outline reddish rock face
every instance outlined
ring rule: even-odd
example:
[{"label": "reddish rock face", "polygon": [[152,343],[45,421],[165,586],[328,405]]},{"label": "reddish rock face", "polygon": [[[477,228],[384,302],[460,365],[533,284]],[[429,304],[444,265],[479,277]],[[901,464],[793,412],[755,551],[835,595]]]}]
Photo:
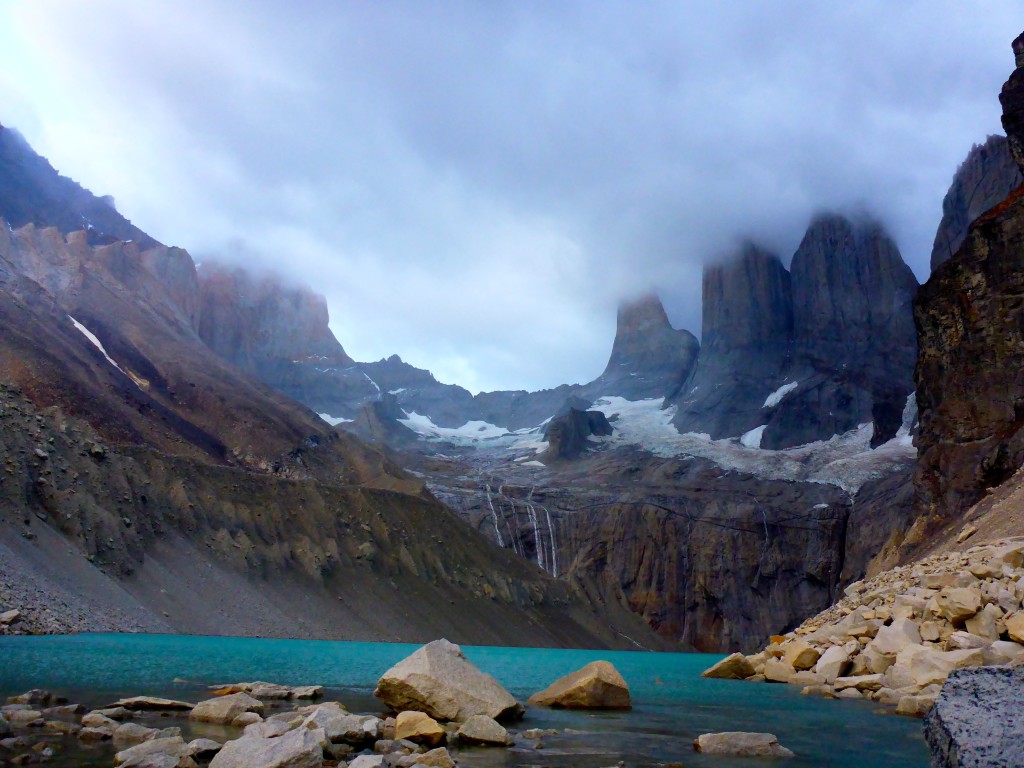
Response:
[{"label": "reddish rock face", "polygon": [[[916,482],[919,501],[938,522],[952,519],[1016,472],[1024,462],[1024,187],[1018,187],[1008,198],[975,222],[959,252],[932,275],[915,301],[915,317],[919,332],[920,353],[916,375],[918,404],[920,408],[919,463]],[[1024,69],[1017,68],[1002,89],[1003,122],[1014,157],[1020,165],[1024,160]]]},{"label": "reddish rock face", "polygon": [[943,216],[936,233],[931,258],[931,271],[935,270],[957,252],[963,243],[970,223],[1001,201],[1024,180],[1010,152],[1009,145],[1005,136],[992,135],[982,144],[974,146],[955,174],[952,184],[943,201]]}]

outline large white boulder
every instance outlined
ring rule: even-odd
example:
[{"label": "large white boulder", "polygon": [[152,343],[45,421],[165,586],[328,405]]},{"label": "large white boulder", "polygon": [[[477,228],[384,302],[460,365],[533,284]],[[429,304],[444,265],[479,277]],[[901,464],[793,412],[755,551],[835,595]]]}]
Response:
[{"label": "large white boulder", "polygon": [[421,711],[440,721],[463,721],[476,714],[484,714],[497,719],[519,718],[525,712],[524,707],[491,676],[482,672],[465,658],[459,646],[442,639],[427,644],[383,674],[377,684],[375,695],[395,711],[414,710]]}]

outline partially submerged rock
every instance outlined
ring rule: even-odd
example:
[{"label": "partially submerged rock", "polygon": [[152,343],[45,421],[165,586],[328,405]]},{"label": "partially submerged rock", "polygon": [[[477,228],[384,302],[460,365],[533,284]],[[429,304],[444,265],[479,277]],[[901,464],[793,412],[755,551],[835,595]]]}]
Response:
[{"label": "partially submerged rock", "polygon": [[631,709],[631,703],[628,685],[612,664],[606,661],[593,661],[579,670],[557,680],[548,687],[530,697],[528,703],[535,705],[557,708],[578,709]]},{"label": "partially submerged rock", "polygon": [[260,701],[245,693],[241,692],[202,701],[195,705],[189,715],[189,719],[197,721],[226,725],[231,724],[243,713],[254,713],[262,715],[265,706]]},{"label": "partially submerged rock", "polygon": [[156,697],[138,696],[119,700],[107,708],[121,708],[136,711],[144,710],[157,711],[190,711],[194,705],[187,702]]},{"label": "partially submerged rock", "polygon": [[263,738],[256,736],[247,736],[226,742],[210,763],[210,768],[323,768],[323,747],[326,737],[322,730],[316,729],[299,728],[274,738]]},{"label": "partially submerged rock", "polygon": [[693,744],[695,750],[702,753],[718,755],[763,757],[796,757],[792,751],[780,745],[775,734],[765,733],[737,732],[704,733],[696,739]]},{"label": "partially submerged rock", "polygon": [[715,664],[703,672],[702,676],[706,678],[723,679],[745,679],[755,674],[755,667],[743,653],[733,653]]},{"label": "partially submerged rock", "polygon": [[387,671],[378,683],[374,694],[395,711],[414,710],[423,712],[440,721],[465,720],[476,714],[484,714],[499,720],[517,718],[523,715],[525,708],[492,677],[482,672],[466,659],[459,646],[442,639],[427,644]]},{"label": "partially submerged rock", "polygon": [[167,738],[153,739],[116,753],[114,759],[114,764],[123,768],[142,768],[150,766],[168,766],[168,768],[194,768],[196,764],[190,756],[188,746],[181,736]]},{"label": "partially submerged rock", "polygon": [[484,715],[475,715],[466,721],[457,732],[459,739],[462,743],[486,746],[512,746],[514,742],[506,729],[494,720]]},{"label": "partially submerged rock", "polygon": [[417,711],[400,712],[396,719],[395,730],[395,740],[405,740],[431,747],[439,746],[445,740],[446,732],[438,722],[425,713]]}]

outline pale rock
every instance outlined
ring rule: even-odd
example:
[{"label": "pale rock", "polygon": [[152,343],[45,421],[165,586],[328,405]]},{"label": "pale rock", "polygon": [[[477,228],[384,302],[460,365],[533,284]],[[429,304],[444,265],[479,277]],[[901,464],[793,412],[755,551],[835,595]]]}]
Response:
[{"label": "pale rock", "polygon": [[262,715],[265,706],[259,700],[243,692],[232,694],[202,701],[195,705],[189,715],[189,719],[201,722],[206,722],[225,725],[230,724],[240,715],[247,712],[251,712]]},{"label": "pale rock", "polygon": [[[57,734],[74,736],[78,734],[82,728],[79,724],[71,722],[58,720],[52,720],[44,722],[44,727],[48,732]],[[6,722],[0,715],[0,739],[11,734],[5,733],[4,728]]]},{"label": "pale rock", "polygon": [[90,743],[108,740],[112,738],[115,729],[107,726],[101,727],[84,727],[78,732],[77,737],[81,742]]},{"label": "pale rock", "polygon": [[439,723],[428,715],[419,711],[403,711],[396,717],[395,734],[395,740],[406,740],[432,747],[436,747],[444,741],[446,733]]},{"label": "pale rock", "polygon": [[987,647],[993,641],[965,631],[956,631],[950,635],[945,644],[945,650],[981,649]]},{"label": "pale rock", "polygon": [[814,667],[820,657],[820,652],[805,641],[801,640],[796,640],[786,644],[783,659],[792,667],[798,671],[810,670]]},{"label": "pale rock", "polygon": [[114,707],[110,708],[93,710],[94,713],[102,715],[111,719],[119,721],[128,720],[132,718],[132,712],[122,707]]},{"label": "pale rock", "polygon": [[909,646],[897,655],[896,664],[907,668],[915,684],[921,686],[944,681],[952,670],[964,667],[981,665],[984,661],[983,652],[977,649],[950,651],[945,652],[919,646]]},{"label": "pale rock", "polygon": [[327,742],[326,736],[321,729],[297,728],[275,738],[262,738],[254,736],[246,736],[226,742],[210,763],[210,768],[323,768],[323,744]]},{"label": "pale rock", "polygon": [[809,670],[803,670],[795,673],[787,682],[792,685],[804,686],[826,684],[825,676]]},{"label": "pale rock", "polygon": [[1003,665],[1024,658],[1024,647],[1016,642],[1006,641],[995,641],[983,650],[985,665]]},{"label": "pale rock", "polygon": [[897,704],[896,713],[900,715],[923,718],[933,706],[935,701],[934,697],[929,697],[917,695],[907,695],[900,698]]},{"label": "pale rock", "polygon": [[922,640],[926,642],[938,642],[941,638],[941,626],[939,622],[930,620],[922,622],[919,629]]},{"label": "pale rock", "polygon": [[264,721],[247,725],[243,731],[243,736],[266,738],[271,738],[279,736],[293,729],[288,723],[279,719],[269,719]]},{"label": "pale rock", "polygon": [[850,677],[843,677],[837,678],[833,684],[833,687],[836,692],[840,692],[851,687],[861,692],[868,691],[877,691],[883,687],[883,674],[871,674],[862,676]]},{"label": "pale rock", "polygon": [[187,702],[156,697],[139,696],[119,700],[111,704],[109,708],[122,708],[134,711],[184,711],[191,710],[194,705]]},{"label": "pale rock", "polygon": [[779,744],[777,737],[769,733],[722,732],[702,734],[694,742],[694,749],[698,752],[707,754],[733,756],[772,757],[795,757],[794,753]]},{"label": "pale rock", "polygon": [[718,679],[744,679],[755,674],[755,667],[742,653],[733,653],[713,665],[702,673],[702,677]]},{"label": "pale rock", "polygon": [[887,656],[894,656],[904,648],[910,645],[919,645],[922,641],[918,626],[915,622],[908,618],[894,618],[889,626],[882,627],[868,647],[876,653]]},{"label": "pale rock", "polygon": [[1002,563],[997,564],[986,561],[973,561],[968,567],[969,572],[980,580],[998,578],[1002,577]]},{"label": "pale rock", "polygon": [[1013,612],[1017,610],[1021,607],[1021,601],[1013,592],[1005,588],[1000,588],[996,594],[994,602],[1003,610],[1004,614]]},{"label": "pale rock", "polygon": [[612,664],[606,661],[595,661],[574,672],[559,679],[542,691],[532,695],[527,702],[533,705],[569,709],[631,709],[630,693],[626,682]]},{"label": "pale rock", "polygon": [[[855,669],[854,675],[869,674],[880,674],[885,672],[894,663],[896,656],[890,653],[884,653],[876,648],[873,643],[867,646],[855,659],[854,669]],[[862,663],[867,671],[861,671],[859,662]]]},{"label": "pale rock", "polygon": [[151,739],[124,750],[117,752],[114,757],[114,764],[123,768],[139,768],[153,764],[151,757],[168,756],[174,761],[166,764],[183,768],[196,765],[189,755],[188,746],[181,737],[176,737]]},{"label": "pale rock", "polygon": [[381,720],[373,716],[352,715],[336,706],[321,705],[308,714],[302,725],[307,728],[318,728],[324,730],[329,740],[333,743],[345,743],[357,746],[367,742],[376,740],[381,730]]},{"label": "pale rock", "polygon": [[82,717],[81,724],[84,727],[93,728],[110,727],[112,731],[118,727],[118,723],[113,719],[95,711],[91,711]]},{"label": "pale rock", "polygon": [[263,719],[261,715],[255,712],[242,712],[233,719],[230,724],[235,727],[243,728],[263,722]]},{"label": "pale rock", "polygon": [[804,687],[801,691],[801,695],[820,695],[829,698],[835,698],[832,686],[825,684],[820,685],[812,685]]},{"label": "pale rock", "polygon": [[210,759],[222,748],[222,744],[209,738],[198,738],[188,743],[188,753],[191,758],[205,761]]},{"label": "pale rock", "polygon": [[0,625],[9,625],[13,623],[21,617],[21,611],[17,609],[12,609],[0,613]]},{"label": "pale rock", "polygon": [[1002,611],[996,606],[990,603],[965,621],[965,626],[970,633],[991,642],[999,639],[999,631],[995,625],[1002,619]]},{"label": "pale rock", "polygon": [[458,729],[457,733],[461,742],[486,746],[510,746],[514,743],[507,730],[493,719],[483,715],[476,715],[471,717]]},{"label": "pale rock", "polygon": [[982,608],[982,600],[980,590],[974,587],[949,587],[942,590],[932,598],[930,607],[933,612],[949,621],[955,625],[961,623],[975,615]]},{"label": "pale rock", "polygon": [[1019,611],[1005,619],[1005,627],[1010,640],[1024,644],[1024,611]]},{"label": "pale rock", "polygon": [[159,732],[158,729],[150,728],[134,723],[121,723],[114,731],[112,736],[113,742],[116,747],[122,747],[135,745],[155,738]]},{"label": "pale rock", "polygon": [[1019,543],[1014,543],[996,549],[992,556],[999,561],[1015,569],[1024,566],[1024,546]]},{"label": "pale rock", "polygon": [[922,597],[914,596],[907,594],[896,595],[893,608],[893,616],[897,618],[908,619],[918,616],[923,616],[926,609],[927,600]]},{"label": "pale rock", "polygon": [[485,714],[496,719],[521,717],[525,709],[492,677],[482,672],[467,660],[458,646],[445,640],[437,640],[424,646],[386,672],[377,683],[375,695],[395,711],[417,709],[441,720],[464,720],[475,714]]},{"label": "pale rock", "polygon": [[297,686],[292,689],[292,697],[296,699],[315,699],[323,697],[324,690],[322,686],[316,685],[309,685],[307,686]]},{"label": "pale rock", "polygon": [[765,679],[769,682],[788,683],[796,672],[791,665],[783,660],[773,658],[766,661],[764,672]]},{"label": "pale rock", "polygon": [[931,589],[941,589],[946,587],[953,586],[956,580],[958,574],[951,572],[943,572],[939,573],[927,573],[922,576],[920,580],[921,586]]},{"label": "pale rock", "polygon": [[384,755],[359,755],[348,763],[348,768],[381,768],[384,759]]},{"label": "pale rock", "polygon": [[814,670],[824,678],[824,682],[830,684],[834,682],[836,678],[844,675],[850,665],[850,654],[845,648],[838,646],[831,646],[821,655]]},{"label": "pale rock", "polygon": [[280,700],[292,698],[293,693],[292,689],[287,687],[267,682],[258,681],[248,684],[248,693],[255,698],[262,700]]},{"label": "pale rock", "polygon": [[415,763],[430,768],[455,768],[456,764],[445,747],[440,747],[416,756]]}]

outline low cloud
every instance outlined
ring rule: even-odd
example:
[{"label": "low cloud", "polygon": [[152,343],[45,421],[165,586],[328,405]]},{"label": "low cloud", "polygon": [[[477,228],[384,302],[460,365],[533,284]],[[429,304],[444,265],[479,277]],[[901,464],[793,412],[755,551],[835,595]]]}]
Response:
[{"label": "low cloud", "polygon": [[655,286],[675,323],[699,333],[700,266],[751,236],[789,258],[811,216],[818,210],[867,211],[885,222],[920,280],[926,279],[931,243],[951,176],[971,145],[1000,130],[997,92],[1013,65],[1008,42],[1020,32],[1016,3],[986,3],[985,12],[961,3],[719,3],[698,10],[679,3],[355,3],[199,2],[34,0],[11,8],[0,41],[0,97],[12,114],[0,114],[61,170],[101,194],[114,194],[122,211],[151,234],[202,257],[240,253],[308,283],[328,296],[335,334],[358,360],[394,354],[472,389],[535,388],[592,378],[603,368],[614,330],[615,305],[621,297]]}]

